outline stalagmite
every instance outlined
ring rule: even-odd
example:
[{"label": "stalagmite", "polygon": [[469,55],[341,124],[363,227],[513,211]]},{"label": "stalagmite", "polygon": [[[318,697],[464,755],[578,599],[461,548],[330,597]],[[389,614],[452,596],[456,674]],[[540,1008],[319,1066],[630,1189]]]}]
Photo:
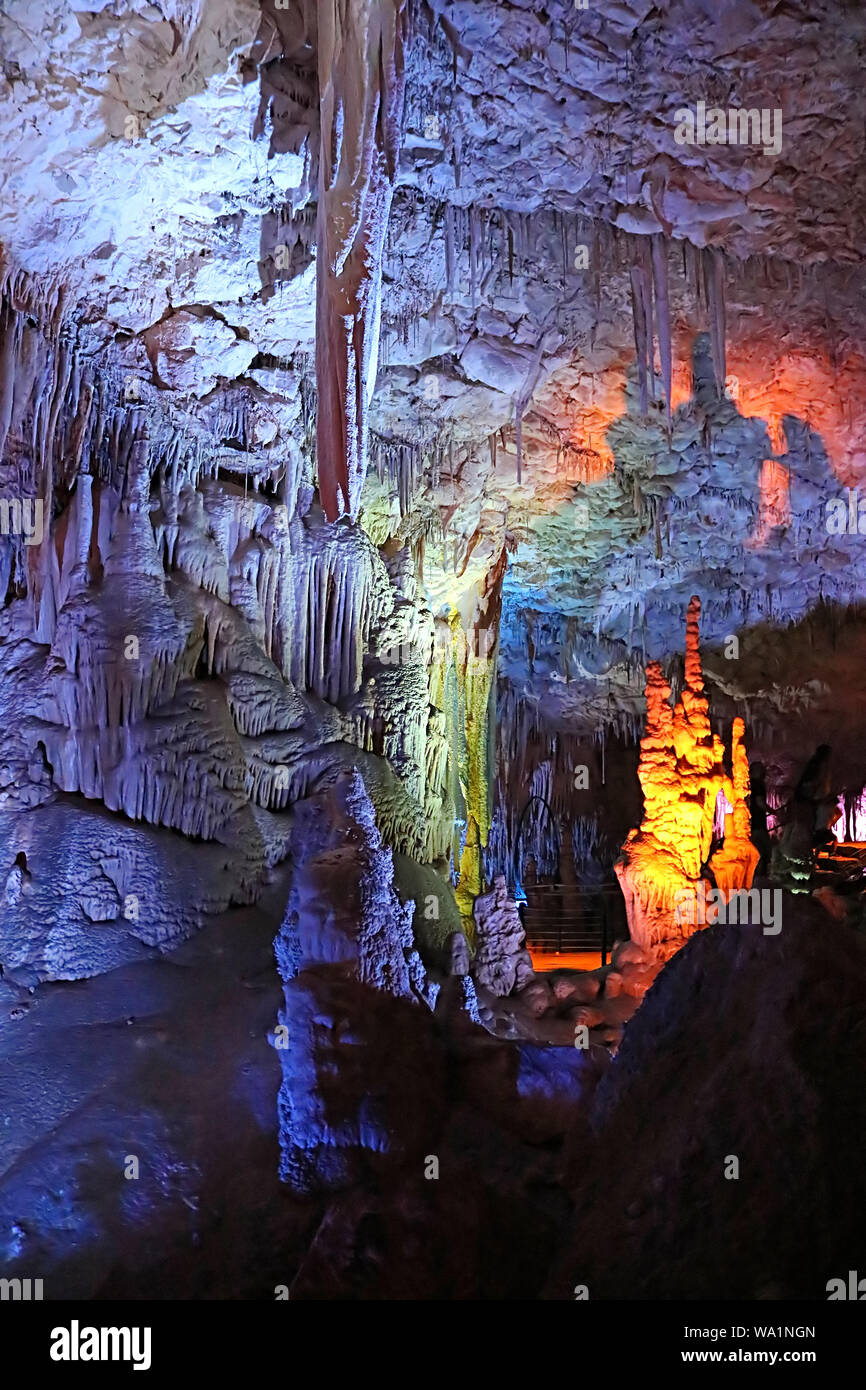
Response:
[{"label": "stalagmite", "polygon": [[[371,801],[357,772],[346,772],[328,795],[308,804],[295,840],[298,866],[284,920],[274,944],[286,1000],[279,1019],[291,1037],[291,1047],[280,1052],[283,1076],[279,1102],[282,1177],[300,1191],[344,1184],[401,1146],[408,1112],[414,1114],[420,1131],[424,1122],[425,1070],[431,1064],[422,1010],[436,998],[413,942],[411,904],[402,904],[395,891],[393,859],[377,829]],[[350,1018],[352,1049],[367,1065],[355,1065],[348,1076],[343,1068],[344,1043]],[[367,1082],[368,1070],[391,1083],[372,1100]],[[339,1078],[330,1095],[318,1083],[324,1068]],[[402,1046],[390,1048],[391,1028],[402,1026]]]},{"label": "stalagmite", "polygon": [[[0,12],[0,666],[0,1292],[37,1274],[49,1297],[326,1301],[594,1299],[813,1299],[863,1257],[844,1205],[862,1209],[858,1087],[866,1058],[866,849],[829,836],[866,832],[866,739],[859,699],[866,654],[866,311],[862,297],[861,4],[590,3],[586,0],[10,0]],[[782,935],[764,934],[766,881],[785,905]],[[711,917],[752,897],[760,920]],[[786,107],[767,145],[763,103]]]},{"label": "stalagmite", "polygon": [[750,838],[751,828],[749,805],[750,780],[748,760],[743,741],[745,726],[742,718],[738,717],[733,722],[731,744],[733,811],[726,814],[724,824],[724,843],[712,856],[709,862],[718,889],[729,900],[732,892],[741,889],[750,890],[760,855]]},{"label": "stalagmite", "polygon": [[698,926],[708,925],[698,919],[695,906],[703,870],[710,854],[717,799],[722,792],[733,805],[743,804],[731,826],[733,845],[721,861],[727,889],[748,887],[756,860],[749,854],[746,803],[748,773],[742,741],[743,721],[735,723],[733,745],[736,786],[726,774],[722,741],[711,730],[699,648],[700,601],[693,597],[688,606],[684,682],[680,699],[671,707],[671,691],[657,662],[648,662],[646,690],[647,716],[638,774],[644,794],[644,816],[639,830],[631,830],[615,867],[624,895],[631,936],[645,950],[666,960]]},{"label": "stalagmite", "polygon": [[472,968],[473,976],[477,984],[497,996],[505,996],[527,984],[533,977],[531,957],[525,947],[524,930],[516,904],[509,897],[505,878],[497,875],[489,892],[475,898],[474,913],[476,952]]}]

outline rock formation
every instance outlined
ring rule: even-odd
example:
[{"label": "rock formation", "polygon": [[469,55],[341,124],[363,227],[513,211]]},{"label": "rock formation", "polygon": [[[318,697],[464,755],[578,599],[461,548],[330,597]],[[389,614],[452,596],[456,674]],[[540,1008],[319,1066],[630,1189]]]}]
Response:
[{"label": "rock formation", "polygon": [[[748,767],[742,742],[743,720],[735,721],[732,742],[734,782],[725,771],[723,742],[711,730],[699,648],[700,599],[693,597],[688,606],[684,679],[680,698],[671,706],[671,691],[657,662],[648,663],[646,691],[647,714],[638,773],[644,796],[644,815],[640,828],[630,832],[615,867],[624,894],[631,938],[642,947],[666,959],[681,947],[694,929],[706,925],[694,908],[688,910],[708,862],[719,867],[718,887],[727,894],[734,888],[750,887],[759,855],[749,841],[748,796]],[[720,794],[733,804],[734,812],[726,818],[726,846],[710,860],[716,804]]]},{"label": "rock formation", "polygon": [[[604,1073],[591,1104],[591,1130],[597,1141],[589,1157],[583,1133],[574,1133],[567,1183],[575,1198],[575,1210],[547,1286],[547,1297],[568,1301],[577,1282],[589,1285],[591,1299],[686,1300],[698,1307],[718,1289],[747,1301],[826,1300],[828,1279],[857,1266],[864,1230],[862,1208],[845,1184],[864,1185],[857,1158],[866,1112],[857,1072],[866,1059],[863,1019],[866,953],[864,935],[838,924],[807,899],[787,898],[783,936],[766,936],[744,924],[718,925],[695,935],[663,971],[629,1026],[615,1065]],[[798,1254],[812,1244],[818,1230],[815,1264]],[[689,1059],[672,1078],[671,1057]],[[737,1158],[737,1180],[730,1180],[732,1156]],[[817,1005],[822,997],[835,1001],[827,1011]],[[612,1165],[611,1154],[631,1156]],[[719,1084],[720,1066],[731,1084]]]},{"label": "rock formation", "polygon": [[534,974],[530,956],[525,947],[525,936],[516,903],[509,897],[506,882],[502,876],[497,876],[489,892],[478,896],[474,902],[475,950],[472,972],[477,984],[496,996],[507,995],[527,984]]},{"label": "rock formation", "polygon": [[[589,1105],[599,1078],[629,1059],[621,1043],[667,960],[700,924],[683,911],[712,876],[722,899],[753,882],[745,737],[766,768],[767,807],[783,818],[801,767],[819,739],[838,745],[822,800],[843,807],[847,838],[866,838],[866,738],[859,698],[866,655],[866,301],[862,281],[866,10],[838,0],[592,0],[38,0],[4,0],[0,20],[0,802],[0,1270],[52,1275],[51,1294],[267,1297],[283,1283],[312,1297],[536,1297],[563,1227],[562,1143],[590,1148]],[[615,945],[611,963],[590,971],[532,974],[510,889],[533,876],[568,890]],[[784,120],[779,143],[682,144],[677,116],[708,84]],[[733,967],[724,948],[708,969],[706,998]],[[809,834],[791,870],[808,890],[812,869]],[[126,1145],[142,1163],[138,1187],[120,1172]],[[857,850],[846,917],[861,918]],[[690,593],[684,680],[679,680],[682,610]],[[732,727],[730,767],[715,728]]]},{"label": "rock formation", "polygon": [[366,472],[369,412],[376,375],[380,330],[382,266],[401,137],[404,87],[404,46],[407,0],[328,0],[318,7],[318,54],[320,105],[319,191],[317,221],[317,294],[316,375],[318,392],[317,441],[320,493],[326,516],[333,521],[344,512],[356,517]]},{"label": "rock formation", "polygon": [[358,773],[340,776],[331,793],[309,804],[298,828],[300,854],[285,919],[274,945],[286,991],[276,1036],[284,1073],[279,1102],[283,1176],[299,1192],[349,1184],[374,1165],[423,1144],[424,1116],[436,1093],[434,1078],[437,1063],[430,1026],[423,1019],[435,998],[412,939],[412,905],[401,904],[394,890],[392,856],[376,830],[374,809]]},{"label": "rock formation", "polygon": [[731,747],[733,810],[725,813],[723,843],[712,855],[709,862],[717,889],[728,901],[732,892],[742,889],[751,889],[760,854],[751,840],[751,821],[748,797],[750,789],[748,760],[743,742],[745,727],[742,719],[737,716],[732,725]]}]

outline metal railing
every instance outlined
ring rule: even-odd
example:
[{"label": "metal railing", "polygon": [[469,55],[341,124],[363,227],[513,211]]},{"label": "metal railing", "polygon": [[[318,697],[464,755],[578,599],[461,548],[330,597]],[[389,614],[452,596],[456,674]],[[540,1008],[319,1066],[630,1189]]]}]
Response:
[{"label": "metal railing", "polygon": [[604,966],[612,941],[611,902],[621,895],[617,884],[591,889],[577,885],[542,883],[527,887],[523,918],[527,947],[540,954],[599,953]]}]

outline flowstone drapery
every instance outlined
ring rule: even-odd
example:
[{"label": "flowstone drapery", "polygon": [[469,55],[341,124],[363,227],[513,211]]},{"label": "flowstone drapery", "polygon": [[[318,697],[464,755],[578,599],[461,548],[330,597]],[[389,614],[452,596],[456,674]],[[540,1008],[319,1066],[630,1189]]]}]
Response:
[{"label": "flowstone drapery", "polygon": [[8,717],[0,805],[5,860],[0,865],[0,955],[6,979],[27,987],[43,980],[83,978],[177,944],[217,912],[258,901],[268,874],[288,856],[289,807],[354,767],[362,774],[383,838],[400,854],[423,861],[445,854],[452,815],[447,813],[440,711],[430,705],[428,680],[434,620],[416,577],[410,546],[392,545],[384,557],[360,525],[345,518],[330,526],[315,500],[294,393],[286,389],[286,440],[276,453],[256,441],[264,407],[254,378],[222,400],[191,405],[183,421],[146,383],[130,401],[118,374],[95,375],[87,330],[42,297],[26,276],[9,274],[0,284],[0,318],[5,354],[24,388],[0,393],[0,423],[5,440],[0,492],[41,502],[43,536],[0,535],[0,576],[7,601],[0,611],[0,694]]}]

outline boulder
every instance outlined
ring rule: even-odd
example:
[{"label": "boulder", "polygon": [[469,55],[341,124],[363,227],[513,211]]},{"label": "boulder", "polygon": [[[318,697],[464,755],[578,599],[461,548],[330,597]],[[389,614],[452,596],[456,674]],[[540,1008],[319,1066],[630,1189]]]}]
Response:
[{"label": "boulder", "polygon": [[611,954],[611,961],[618,969],[627,964],[643,964],[648,959],[647,955],[638,943],[630,940],[618,941],[614,944]]},{"label": "boulder", "polygon": [[601,982],[594,974],[572,974],[560,977],[555,980],[552,987],[554,997],[558,1000],[580,1003],[592,1003],[598,996],[601,990]]},{"label": "boulder", "polygon": [[554,999],[551,989],[545,981],[535,979],[522,989],[517,996],[520,1004],[532,1017],[539,1018],[553,1005]]},{"label": "boulder", "polygon": [[[766,936],[749,925],[715,925],[697,933],[665,968],[628,1025],[616,1058],[596,1089],[589,1121],[596,1142],[587,1148],[585,1128],[576,1125],[566,1173],[576,1206],[548,1287],[548,1296],[568,1301],[576,1282],[586,1283],[596,1299],[757,1299],[771,1286],[777,1299],[826,1300],[828,1281],[858,1267],[864,1240],[864,1177],[861,1159],[866,1122],[862,1077],[866,1054],[866,941],[861,933],[830,918],[806,896],[785,899],[783,933]],[[739,1157],[741,1181],[725,1181],[726,1156]],[[611,1165],[610,1154],[627,1155],[627,1162]]]},{"label": "boulder", "polygon": [[574,1025],[583,1025],[590,1029],[606,1024],[606,1016],[602,1008],[582,1005],[570,1011],[569,1017]]},{"label": "boulder", "polygon": [[619,977],[621,982],[619,989],[624,994],[635,999],[642,999],[652,984],[658,972],[650,968],[634,967],[628,967],[622,971]]}]

